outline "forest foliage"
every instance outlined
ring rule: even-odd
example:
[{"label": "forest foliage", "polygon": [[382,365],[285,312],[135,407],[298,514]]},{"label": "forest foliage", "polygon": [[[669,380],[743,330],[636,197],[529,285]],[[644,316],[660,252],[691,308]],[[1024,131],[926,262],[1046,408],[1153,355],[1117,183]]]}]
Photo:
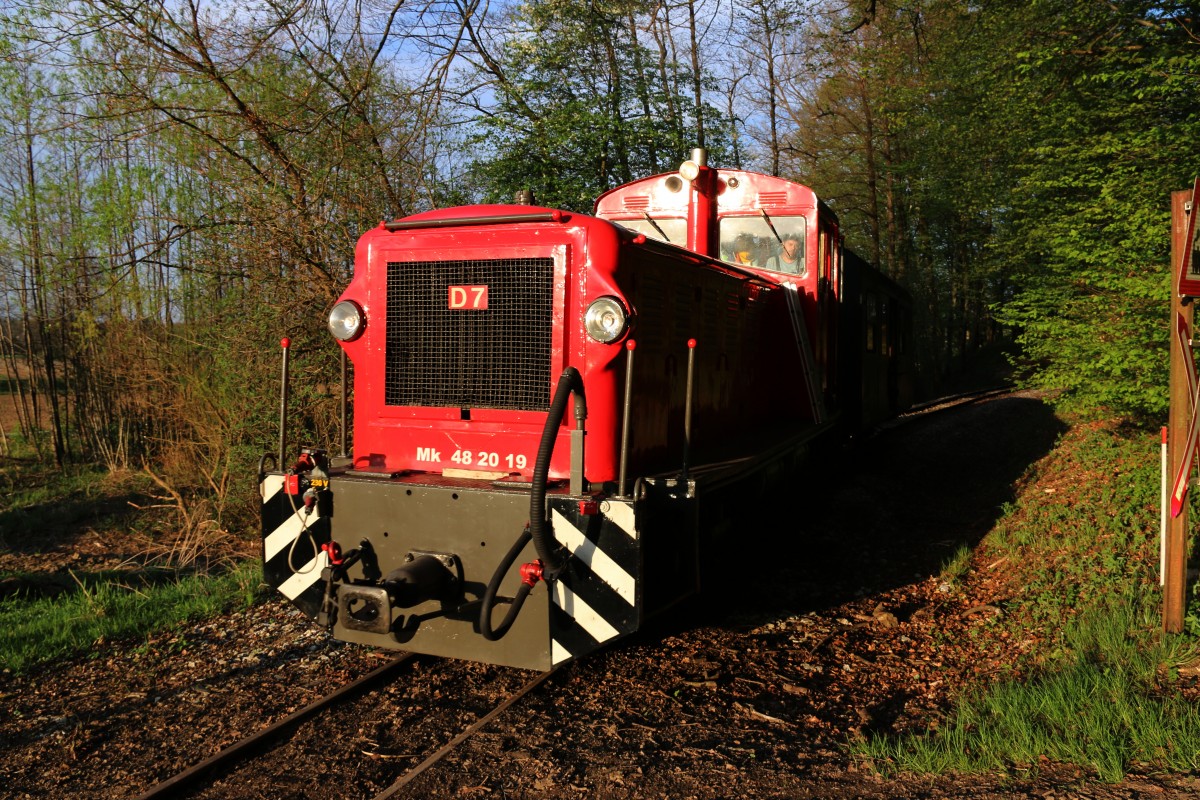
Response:
[{"label": "forest foliage", "polygon": [[272,447],[280,337],[293,339],[297,420],[315,442],[336,440],[338,357],[323,328],[327,308],[350,277],[355,240],[378,221],[449,204],[506,201],[518,189],[532,188],[540,204],[586,211],[599,193],[634,178],[674,169],[694,146],[707,147],[712,165],[775,173],[811,185],[840,215],[849,245],[910,288],[917,303],[918,355],[933,384],[986,346],[1012,341],[1029,383],[1062,391],[1061,403],[1157,420],[1166,408],[1170,196],[1200,172],[1200,7],[1190,2],[879,0],[531,0],[484,4],[466,0],[262,0],[233,9],[201,0],[25,0],[0,10],[0,362],[17,426],[1,436],[21,435],[44,459],[100,461],[116,468],[152,460],[172,479],[223,496],[248,482],[257,454]]}]

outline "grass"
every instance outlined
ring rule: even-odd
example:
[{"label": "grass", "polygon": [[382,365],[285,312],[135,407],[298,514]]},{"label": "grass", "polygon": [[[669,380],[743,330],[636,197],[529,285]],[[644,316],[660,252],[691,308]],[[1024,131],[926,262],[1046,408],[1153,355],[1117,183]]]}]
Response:
[{"label": "grass", "polygon": [[954,553],[942,563],[940,574],[944,581],[951,583],[955,583],[962,579],[969,571],[972,552],[969,546],[965,544],[959,544]]},{"label": "grass", "polygon": [[92,580],[80,578],[74,591],[57,596],[32,599],[17,597],[0,601],[0,668],[19,673],[41,664],[78,655],[105,641],[141,637],[180,625],[186,621],[210,617],[232,609],[250,607],[259,597],[262,570],[256,561],[245,561],[229,572],[211,576],[193,575],[155,585],[132,585],[127,578],[104,575]]},{"label": "grass", "polygon": [[1200,768],[1200,710],[1175,689],[1175,668],[1198,657],[1195,636],[1165,637],[1160,633],[1161,596],[1157,588],[1158,437],[1109,423],[1073,426],[1050,455],[1029,470],[1015,500],[971,560],[956,554],[942,571],[962,583],[986,578],[970,572],[970,563],[1008,563],[1006,617],[983,634],[999,640],[1034,637],[1041,643],[1014,672],[1028,677],[965,689],[946,723],[925,735],[878,735],[854,746],[857,753],[885,772],[976,773],[1035,767],[1043,760],[1089,766],[1105,781],[1120,781],[1130,770],[1151,768],[1187,772]]},{"label": "grass", "polygon": [[[0,556],[11,555],[9,569],[0,569],[0,585],[5,591],[0,603],[0,669],[18,673],[55,660],[76,657],[107,641],[144,638],[162,630],[254,603],[258,599],[262,568],[256,559],[237,561],[234,537],[211,520],[202,501],[191,505],[177,493],[164,504],[153,493],[157,482],[150,473],[111,473],[90,466],[70,466],[62,470],[37,462],[28,451],[22,457],[0,460],[0,488],[5,498],[0,514]],[[115,557],[108,567],[95,571],[62,568],[71,562],[62,556],[87,532],[103,532],[102,540],[137,553],[118,565]]]},{"label": "grass", "polygon": [[1003,771],[1015,766],[1035,766],[1044,758],[1057,762],[1091,766],[1104,781],[1120,781],[1133,767],[1150,766],[1187,773],[1200,767],[1200,708],[1166,689],[1161,667],[1181,657],[1176,648],[1147,636],[1131,636],[1130,631],[1145,630],[1157,621],[1131,603],[1079,617],[1064,632],[1072,657],[1026,682],[1011,681],[970,692],[961,700],[949,723],[929,735],[874,739],[866,745],[861,753],[893,770],[933,773],[973,773]]},{"label": "grass", "polygon": [[100,468],[89,465],[71,465],[61,470],[49,465],[14,459],[0,465],[0,491],[4,492],[4,500],[0,505],[0,547],[41,539],[82,523],[104,524],[104,518],[128,509],[127,500],[143,496],[146,483],[133,475],[116,476]]}]

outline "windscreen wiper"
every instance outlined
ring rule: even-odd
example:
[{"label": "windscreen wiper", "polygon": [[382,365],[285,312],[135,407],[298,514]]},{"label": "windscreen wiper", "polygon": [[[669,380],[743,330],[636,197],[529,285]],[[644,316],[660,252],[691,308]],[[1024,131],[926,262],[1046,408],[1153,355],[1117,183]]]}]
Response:
[{"label": "windscreen wiper", "polygon": [[764,220],[768,225],[778,241],[782,244],[783,241],[764,208],[759,210]]},{"label": "windscreen wiper", "polygon": [[669,243],[671,241],[665,232],[651,216],[645,211],[643,211],[643,216],[654,228],[661,235],[663,240]]}]

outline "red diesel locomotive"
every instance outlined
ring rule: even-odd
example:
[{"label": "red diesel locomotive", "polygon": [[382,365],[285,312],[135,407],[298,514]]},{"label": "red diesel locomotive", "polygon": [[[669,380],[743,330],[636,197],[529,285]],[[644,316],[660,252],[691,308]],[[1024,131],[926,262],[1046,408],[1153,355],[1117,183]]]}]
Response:
[{"label": "red diesel locomotive", "polygon": [[701,561],[717,544],[719,508],[794,465],[815,442],[892,414],[911,400],[906,335],[908,300],[902,289],[841,248],[836,216],[806,187],[760,174],[709,168],[698,150],[678,171],[624,185],[598,198],[593,216],[523,205],[472,206],[431,211],[381,225],[359,239],[354,278],[330,314],[331,331],[354,366],[352,455],[336,459],[309,447],[285,464],[284,445],[260,467],[264,571],[268,581],[338,639],[540,670],[579,656],[637,629],[646,618],[699,591]]}]

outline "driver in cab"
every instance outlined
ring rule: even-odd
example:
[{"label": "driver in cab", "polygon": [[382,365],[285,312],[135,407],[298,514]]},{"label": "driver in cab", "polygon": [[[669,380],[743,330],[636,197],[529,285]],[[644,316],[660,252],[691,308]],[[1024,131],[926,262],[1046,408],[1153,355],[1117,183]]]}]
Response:
[{"label": "driver in cab", "polygon": [[779,254],[770,257],[767,261],[766,268],[777,271],[798,274],[803,273],[802,256],[800,250],[800,244],[798,236],[794,234],[785,234],[781,241],[781,250]]}]

